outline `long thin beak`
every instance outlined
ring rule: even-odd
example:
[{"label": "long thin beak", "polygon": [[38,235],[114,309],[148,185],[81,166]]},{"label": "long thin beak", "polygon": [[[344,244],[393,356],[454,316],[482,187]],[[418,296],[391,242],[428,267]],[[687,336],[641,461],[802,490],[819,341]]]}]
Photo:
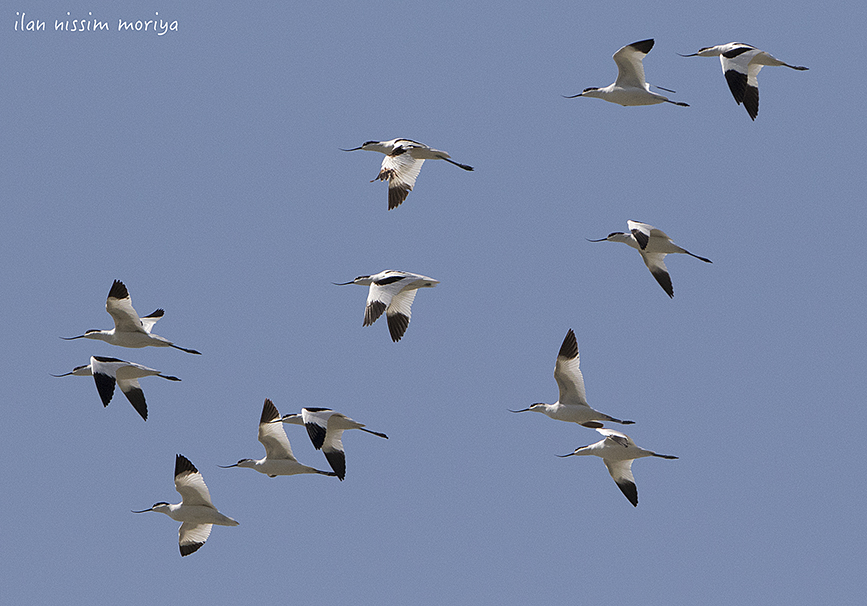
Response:
[{"label": "long thin beak", "polygon": [[218,465],[218,467],[223,468],[229,468],[236,467],[238,466],[237,462],[236,464],[234,464],[227,466]]},{"label": "long thin beak", "polygon": [[555,455],[561,458],[563,458],[576,455],[577,453],[583,449],[587,448],[587,446],[584,446],[577,448],[571,453],[564,455]]},{"label": "long thin beak", "polygon": [[604,238],[600,239],[585,239],[589,242],[598,242],[607,241],[607,238]]},{"label": "long thin beak", "polygon": [[354,281],[349,281],[351,282],[341,283],[333,283],[331,284],[338,285],[347,285],[354,284]]},{"label": "long thin beak", "polygon": [[56,375],[50,374],[50,376],[55,377],[61,377],[68,376],[73,374],[72,372],[68,372],[60,375]]},{"label": "long thin beak", "polygon": [[583,92],[578,94],[571,96],[560,95],[564,98],[569,99],[576,98],[582,96],[583,96]]},{"label": "long thin beak", "polygon": [[346,149],[340,148],[341,151],[349,152],[352,151],[362,150],[362,147],[356,147],[358,148]]},{"label": "long thin beak", "polygon": [[64,340],[72,340],[80,338],[82,338],[86,335],[80,335],[78,336],[72,337],[66,338],[68,337],[58,337]]},{"label": "long thin beak", "polygon": [[698,53],[689,54],[685,54],[675,53],[682,57],[689,57],[698,56]]},{"label": "long thin beak", "polygon": [[152,511],[152,509],[146,509],[148,510],[136,511],[130,511],[133,513],[144,513]]},{"label": "long thin beak", "polygon": [[513,410],[509,409],[508,408],[509,412],[515,413],[519,413],[523,412],[530,411],[530,408],[525,408],[527,409],[517,410]]}]

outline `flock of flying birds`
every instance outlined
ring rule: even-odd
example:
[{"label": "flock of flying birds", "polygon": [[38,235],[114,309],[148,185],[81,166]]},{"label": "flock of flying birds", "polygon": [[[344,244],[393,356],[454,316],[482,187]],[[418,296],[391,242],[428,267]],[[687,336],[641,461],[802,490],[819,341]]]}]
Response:
[{"label": "flock of flying birds", "polygon": [[[272,477],[310,473],[345,478],[346,468],[342,433],[353,428],[387,439],[386,434],[373,431],[345,415],[326,408],[303,408],[301,412],[281,416],[272,401],[266,398],[258,428],[258,438],[267,453],[259,460],[246,458],[224,468],[247,467]],[[640,448],[625,433],[604,427],[604,423],[633,424],[594,410],[587,402],[576,336],[570,328],[562,344],[555,363],[554,376],[559,388],[559,400],[553,404],[537,403],[513,413],[535,411],[559,421],[572,422],[597,430],[604,438],[561,457],[591,455],[602,458],[613,480],[633,506],[638,505],[638,494],[631,468],[633,460],[644,457],[675,458]],[[239,523],[217,511],[201,474],[188,459],[178,453],[174,473],[175,488],[183,499],[179,504],[161,502],[136,513],[161,512],[180,522],[179,545],[181,556],[189,555],[205,544],[213,525],[235,526]],[[404,335],[411,319],[411,307],[418,289],[437,286],[438,280],[405,271],[387,270],[336,285],[358,284],[369,287],[362,326],[371,326],[384,312],[392,341],[399,342]],[[346,151],[375,151],[385,154],[379,174],[373,180],[388,181],[388,210],[401,206],[413,188],[425,160],[438,158],[470,172],[473,167],[453,161],[447,153],[405,138],[387,141],[370,141]],[[126,348],[170,347],[192,354],[201,354],[152,333],[153,326],[165,314],[161,308],[142,318],[134,310],[128,290],[120,280],[114,280],[106,301],[106,310],[114,320],[113,330],[91,330],[66,340],[90,338]],[[682,56],[719,56],[726,80],[737,104],[742,104],[753,121],[758,113],[757,75],[763,66],[783,66],[802,71],[808,68],[780,62],[770,54],[746,44],[730,43],[700,49],[697,53]],[[615,83],[603,88],[592,87],[567,98],[594,97],[625,106],[662,104],[688,105],[651,92],[644,73],[643,59],[654,45],[653,38],[623,46],[612,56],[619,70]],[[138,379],[153,375],[173,382],[181,380],[142,365],[110,357],[92,356],[89,363],[57,376],[92,376],[104,407],[109,405],[117,385],[144,421],[148,415],[146,401]],[[687,254],[707,263],[712,262],[674,244],[663,231],[644,223],[629,220],[627,232],[614,232],[596,241],[622,242],[637,250],[648,269],[669,297],[675,296],[664,257],[673,253]],[[315,448],[322,451],[333,471],[322,471],[302,464],[295,459],[283,425],[288,424],[304,425]]]},{"label": "flock of flying birds", "polygon": [[[337,477],[342,481],[345,477],[346,467],[342,436],[345,430],[356,429],[387,439],[386,434],[366,429],[364,425],[341,413],[325,408],[303,408],[300,414],[289,414],[281,417],[272,401],[266,398],[258,428],[258,438],[266,450],[265,457],[258,460],[246,458],[226,467],[240,467],[251,468],[270,477],[311,473]],[[157,502],[151,508],[133,513],[152,511],[163,513],[182,523],[179,529],[179,548],[182,556],[189,555],[205,544],[213,525],[235,526],[239,523],[219,512],[212,503],[209,491],[200,472],[186,457],[177,454],[175,466],[175,487],[182,497],[182,503]],[[153,325],[165,314],[161,308],[145,317],[140,317],[132,306],[130,294],[122,281],[114,280],[106,300],[106,310],[114,319],[114,328],[109,330],[93,329],[74,337],[62,338],[69,340],[84,338],[98,340],[123,347],[140,348],[149,346],[170,347],[192,354],[201,355],[198,351],[181,347],[164,338],[152,333]],[[164,375],[160,371],[112,357],[92,356],[89,364],[76,367],[73,371],[56,376],[92,376],[103,405],[108,407],[117,385],[143,419],[147,420],[148,412],[145,397],[137,379],[149,376],[157,376],[172,381],[181,381],[177,377]],[[283,423],[304,425],[315,448],[322,451],[333,471],[323,471],[302,464],[294,457],[289,440],[283,427]]]},{"label": "flock of flying birds", "polygon": [[[734,42],[700,49],[695,53],[679,56],[686,57],[708,57],[719,56],[723,72],[737,105],[743,104],[751,119],[755,120],[758,114],[759,98],[757,77],[763,66],[782,66],[801,71],[809,69],[802,66],[794,66],[781,61],[766,52],[746,44]],[[667,97],[651,92],[645,77],[643,60],[655,44],[653,38],[623,46],[612,56],[618,67],[618,76],[614,83],[606,87],[592,87],[584,89],[581,93],[565,98],[594,97],[625,106],[650,105],[665,103],[688,107],[687,103],[671,101]],[[667,93],[673,91],[656,86]]]}]

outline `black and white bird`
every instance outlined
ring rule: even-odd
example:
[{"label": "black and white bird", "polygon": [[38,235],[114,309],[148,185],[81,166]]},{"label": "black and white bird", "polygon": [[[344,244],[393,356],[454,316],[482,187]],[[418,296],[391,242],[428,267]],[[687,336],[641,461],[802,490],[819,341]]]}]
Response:
[{"label": "black and white bird", "polygon": [[365,309],[363,326],[368,326],[372,324],[385,312],[391,337],[394,342],[398,342],[406,332],[411,316],[411,307],[418,289],[426,287],[434,287],[440,282],[425,276],[408,272],[393,270],[386,270],[376,274],[360,276],[348,283],[335,283],[335,285],[345,285],[354,284],[370,286]]},{"label": "black and white bird", "polygon": [[631,220],[627,222],[630,233],[613,232],[605,238],[588,241],[593,242],[611,241],[624,243],[638,250],[643,260],[653,276],[668,295],[673,298],[674,292],[670,276],[663,259],[667,254],[678,253],[686,254],[707,263],[713,263],[708,259],[694,254],[678,246],[662,231],[650,225]]},{"label": "black and white bird", "polygon": [[114,395],[115,383],[119,387],[131,404],[144,420],[147,420],[148,413],[145,397],[137,379],[149,376],[157,376],[172,381],[181,381],[178,377],[163,375],[160,371],[149,368],[142,365],[109,357],[92,356],[89,364],[76,367],[71,372],[53,376],[57,377],[70,376],[93,376],[100,398],[106,408]]},{"label": "black and white bird", "polygon": [[621,420],[595,410],[588,405],[586,397],[583,376],[579,366],[579,352],[576,338],[573,330],[569,329],[558,354],[554,370],[554,376],[559,388],[559,399],[555,404],[535,403],[526,409],[509,411],[516,413],[530,411],[540,412],[555,420],[577,423],[590,428],[603,428],[603,422],[612,422],[622,424],[631,424],[635,422]]},{"label": "black and white bird", "polygon": [[557,456],[563,457],[587,455],[594,455],[602,458],[616,484],[633,506],[638,506],[638,494],[631,468],[633,460],[640,458],[652,456],[667,459],[677,459],[678,457],[671,455],[664,455],[640,448],[626,435],[616,430],[601,428],[595,429],[605,437],[600,441],[593,444],[576,448],[571,454]]},{"label": "black and white bird", "polygon": [[299,463],[293,454],[291,446],[282,424],[278,422],[281,418],[273,402],[269,399],[265,399],[263,409],[258,428],[258,439],[266,449],[266,456],[261,460],[247,459],[241,459],[236,464],[219,467],[226,468],[237,467],[253,469],[272,478],[281,475],[292,475],[313,473],[331,476],[337,475],[333,472],[321,471]]},{"label": "black and white bird", "polygon": [[[650,85],[646,82],[643,61],[654,45],[654,39],[647,39],[624,46],[614,53],[613,58],[618,68],[618,75],[615,82],[606,87],[593,87],[585,88],[580,94],[564,97],[568,98],[587,97],[598,98],[624,106],[634,106],[653,105],[667,102],[675,105],[689,107],[687,103],[671,101],[665,96],[650,92]],[[670,93],[674,91],[657,86],[655,87]]]},{"label": "black and white bird", "polygon": [[338,478],[342,481],[345,477],[346,466],[342,435],[345,430],[356,429],[387,439],[386,434],[367,429],[365,425],[356,421],[341,413],[325,408],[303,408],[300,414],[296,413],[283,416],[281,422],[299,425],[304,425],[315,448],[322,451]]},{"label": "black and white bird", "polygon": [[422,143],[407,139],[397,139],[386,141],[368,141],[358,148],[345,149],[341,151],[353,151],[362,150],[379,152],[385,154],[379,175],[370,182],[380,180],[389,182],[388,197],[388,210],[394,209],[402,203],[413,188],[423,163],[427,159],[436,159],[443,160],[467,171],[474,171],[473,167],[453,161],[447,152],[434,149]]},{"label": "black and white bird", "polygon": [[176,459],[174,480],[176,489],[182,498],[181,504],[170,504],[166,502],[158,502],[148,509],[140,511],[133,511],[133,513],[142,513],[153,511],[166,514],[174,520],[182,523],[179,529],[179,545],[181,557],[186,556],[196,551],[204,545],[210,534],[213,525],[236,526],[240,523],[219,512],[212,503],[210,494],[201,474],[193,464],[183,455],[177,454]]},{"label": "black and white bird", "polygon": [[777,59],[768,53],[747,44],[733,42],[731,43],[702,48],[696,53],[679,56],[686,57],[696,56],[705,57],[719,56],[724,75],[734,98],[738,105],[743,104],[752,121],[756,119],[759,108],[759,95],[757,77],[763,66],[782,66],[801,71],[808,70],[807,67],[790,65]]},{"label": "black and white bird", "polygon": [[171,347],[188,353],[202,355],[198,351],[181,347],[151,332],[153,326],[164,314],[164,309],[158,309],[147,316],[140,318],[132,306],[129,293],[122,281],[114,280],[106,301],[106,311],[112,316],[115,326],[110,330],[90,329],[82,335],[69,338],[61,337],[66,340],[85,338],[99,340],[118,346],[132,348],[140,348],[148,346],[165,347]]}]

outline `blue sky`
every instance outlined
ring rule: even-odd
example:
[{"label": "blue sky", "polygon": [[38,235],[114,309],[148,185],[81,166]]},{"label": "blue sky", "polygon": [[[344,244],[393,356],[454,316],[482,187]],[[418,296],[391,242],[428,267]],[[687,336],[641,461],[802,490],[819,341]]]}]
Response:
[{"label": "blue sky", "polygon": [[[865,221],[865,86],[854,61],[863,54],[864,8],[802,3],[783,10],[747,3],[594,3],[328,3],[184,4],[20,0],[5,4],[0,23],[3,62],[0,265],[0,299],[5,316],[0,447],[2,598],[10,603],[290,602],[312,604],[582,604],[605,600],[644,604],[856,604],[865,592],[863,453],[865,374],[865,256],[856,231]],[[285,414],[307,406],[332,407],[390,436],[388,442],[356,431],[346,434],[347,480],[308,476],[268,478],[249,470],[216,467],[263,454],[255,429],[266,396]],[[637,421],[626,431],[640,446],[681,458],[634,463],[640,506],[630,506],[597,458],[556,458],[600,437],[590,429],[506,410],[557,399],[553,360],[569,327],[577,334],[589,402],[600,411]],[[200,552],[179,558],[176,523],[161,514],[132,515],[158,501],[179,501],[171,480],[176,452],[186,455],[202,472],[218,509],[241,522],[237,528],[216,527]],[[415,271],[442,282],[419,293],[405,339],[394,345],[383,321],[363,329],[364,287],[331,285],[385,269]],[[102,305],[114,278],[125,281],[137,311],[167,310],[155,332],[204,355],[58,339],[112,324]],[[422,141],[475,168],[472,173],[429,160],[404,205],[387,212],[386,185],[372,182],[383,156],[341,149],[399,136]],[[611,55],[622,45],[653,36],[657,43],[644,62],[648,79],[691,106],[622,107],[594,99],[562,99],[589,86],[606,86],[617,74]],[[761,106],[755,123],[731,98],[717,60],[676,56],[731,41],[749,42],[809,71],[765,68],[760,75]],[[181,383],[143,379],[151,417],[145,424],[120,394],[103,409],[91,379],[50,377],[87,363],[91,355],[118,356],[181,377]],[[713,266],[685,256],[668,257],[676,297],[670,300],[626,245],[585,241],[625,229],[628,218],[651,223]],[[286,426],[297,459],[321,469],[328,464],[299,427]],[[117,20],[152,20],[158,12],[177,32],[117,32]],[[68,17],[106,20],[110,32],[51,31]],[[45,32],[14,32],[19,13],[48,22]]]}]

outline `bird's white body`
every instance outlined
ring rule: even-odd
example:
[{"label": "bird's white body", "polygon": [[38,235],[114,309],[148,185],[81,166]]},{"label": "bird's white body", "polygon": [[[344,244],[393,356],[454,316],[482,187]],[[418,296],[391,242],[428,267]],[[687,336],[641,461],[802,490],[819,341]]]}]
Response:
[{"label": "bird's white body", "polygon": [[189,505],[182,503],[178,504],[167,504],[155,505],[152,511],[163,513],[176,521],[188,523],[192,525],[205,524],[211,524],[227,526],[235,526],[239,524],[236,521],[221,513],[212,506],[202,505]]},{"label": "bird's white body", "polygon": [[113,329],[107,330],[91,329],[82,335],[63,339],[68,340],[83,338],[99,340],[118,346],[130,348],[141,348],[149,346],[164,347],[170,347],[194,354],[201,354],[198,351],[177,346],[168,340],[151,332],[153,326],[164,314],[164,310],[158,309],[148,316],[140,318],[132,306],[130,296],[126,287],[121,281],[115,279],[106,301],[106,311],[112,316],[115,325]]},{"label": "bird's white body", "polygon": [[271,477],[312,473],[327,475],[337,475],[332,472],[321,471],[299,463],[293,454],[289,440],[280,421],[280,416],[276,408],[270,399],[266,398],[259,424],[258,439],[266,449],[266,456],[260,460],[248,459],[241,459],[237,464],[222,467],[235,467],[250,468]]},{"label": "bird's white body", "polygon": [[596,242],[605,241],[622,242],[639,251],[641,257],[653,276],[668,295],[673,298],[674,293],[670,275],[664,262],[664,258],[667,254],[678,253],[691,256],[707,263],[713,263],[709,259],[696,255],[677,245],[662,231],[648,224],[628,220],[629,233],[619,232],[613,232],[605,238],[591,241]]},{"label": "bird's white body", "polygon": [[133,513],[143,513],[151,511],[163,513],[176,521],[182,522],[179,531],[179,545],[181,556],[189,555],[203,546],[210,534],[212,525],[236,526],[240,523],[219,512],[212,503],[209,491],[200,473],[191,462],[179,453],[176,457],[175,474],[175,487],[182,497],[181,504],[172,504],[165,502],[156,503],[149,509]]},{"label": "bird's white body", "polygon": [[440,282],[425,276],[408,272],[392,270],[387,270],[368,276],[359,276],[351,282],[343,283],[338,285],[355,284],[369,286],[369,290],[365,310],[363,326],[368,326],[372,324],[385,312],[391,337],[394,342],[398,342],[406,332],[411,316],[411,307],[418,289],[435,286]]},{"label": "bird's white body", "polygon": [[591,455],[602,458],[612,478],[633,506],[637,506],[638,502],[637,489],[631,467],[633,460],[651,456],[668,459],[677,459],[678,457],[671,455],[662,455],[639,447],[626,435],[616,430],[601,428],[597,428],[598,432],[603,435],[604,439],[593,444],[577,448],[571,453],[562,457],[574,456]]},{"label": "bird's white body", "polygon": [[473,167],[458,163],[452,160],[447,152],[434,149],[422,143],[407,139],[397,139],[386,141],[368,141],[359,147],[342,151],[353,151],[360,150],[373,151],[385,154],[379,175],[370,182],[380,180],[389,182],[388,203],[389,210],[397,207],[404,201],[414,186],[424,161],[428,159],[436,159],[443,160],[468,171],[472,171]]},{"label": "bird's white body", "polygon": [[593,87],[587,88],[581,93],[566,98],[587,97],[598,98],[624,106],[634,106],[653,105],[663,103],[670,103],[681,106],[689,106],[685,103],[672,101],[666,97],[650,91],[650,85],[646,82],[643,63],[643,59],[652,48],[654,43],[654,39],[647,39],[624,46],[614,53],[613,58],[618,68],[618,75],[615,82],[606,87]]},{"label": "bird's white body", "polygon": [[325,408],[303,408],[301,414],[292,414],[283,416],[281,420],[285,423],[300,425],[304,425],[313,444],[317,450],[321,449],[333,470],[341,481],[345,478],[345,453],[342,441],[342,433],[347,430],[356,429],[388,439],[387,435],[367,429],[365,425],[356,421],[341,413]]},{"label": "bird's white body", "polygon": [[768,53],[749,45],[737,42],[702,48],[694,54],[681,56],[688,57],[695,56],[706,57],[719,56],[723,72],[735,101],[738,105],[743,104],[752,120],[756,119],[759,106],[759,96],[757,80],[758,74],[764,66],[783,66],[800,71],[806,71],[807,67],[790,65],[777,59]]},{"label": "bird's white body", "polygon": [[521,412],[532,411],[539,412],[555,420],[577,423],[586,427],[595,428],[603,427],[603,422],[612,422],[631,425],[634,421],[624,421],[592,409],[587,402],[583,377],[579,366],[580,360],[576,337],[572,329],[569,329],[558,354],[555,365],[554,376],[559,388],[559,400],[553,404],[539,403],[532,404],[529,408],[512,412]]},{"label": "bird's white body", "polygon": [[181,381],[176,377],[164,375],[159,371],[142,365],[117,359],[97,356],[92,356],[89,364],[76,367],[73,371],[60,375],[53,375],[58,377],[71,375],[78,376],[93,376],[104,406],[108,406],[113,396],[115,384],[119,387],[126,397],[143,419],[147,421],[147,409],[145,397],[137,379],[149,376],[157,376],[172,381]]}]

